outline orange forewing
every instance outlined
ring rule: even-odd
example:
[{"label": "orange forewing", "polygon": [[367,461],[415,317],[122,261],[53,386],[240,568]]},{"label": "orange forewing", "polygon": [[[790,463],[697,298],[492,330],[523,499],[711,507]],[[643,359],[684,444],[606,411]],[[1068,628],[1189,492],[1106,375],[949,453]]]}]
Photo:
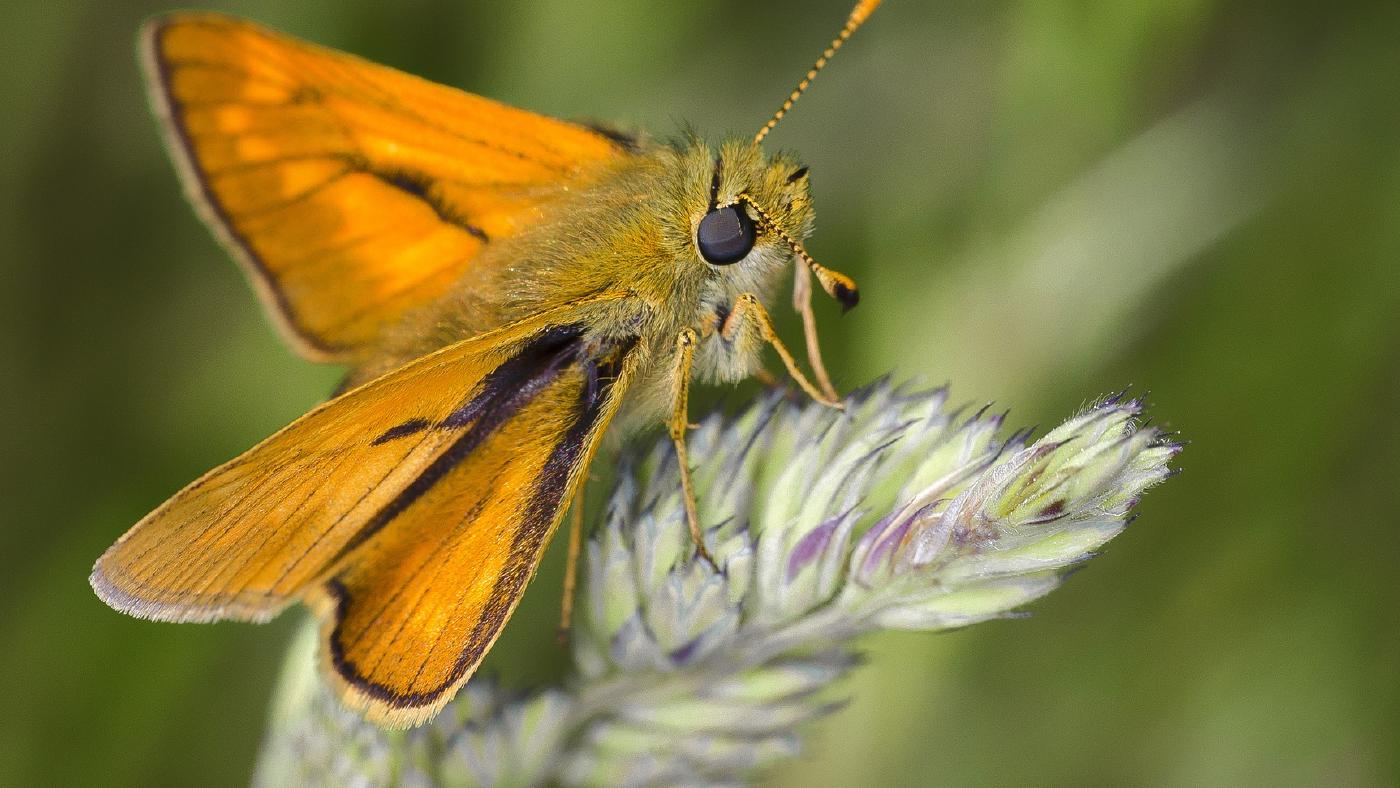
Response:
[{"label": "orange forewing", "polygon": [[591,350],[580,340],[591,309],[615,307],[617,298],[600,297],[449,346],[324,404],[241,456],[203,476],[138,523],[98,560],[91,584],[108,604],[129,614],[163,620],[267,619],[301,596],[324,618],[326,668],[348,703],[389,724],[417,724],[435,713],[467,678],[501,631],[630,380],[635,361],[628,342],[604,351]]},{"label": "orange forewing", "polygon": [[589,177],[590,171],[625,153],[615,140],[586,127],[530,113],[217,14],[186,13],[157,18],[143,32],[143,49],[155,106],[164,123],[188,192],[229,249],[252,271],[269,308],[302,353],[314,359],[355,360],[375,341],[386,324],[443,295],[467,270],[484,245],[515,233],[542,202]]}]

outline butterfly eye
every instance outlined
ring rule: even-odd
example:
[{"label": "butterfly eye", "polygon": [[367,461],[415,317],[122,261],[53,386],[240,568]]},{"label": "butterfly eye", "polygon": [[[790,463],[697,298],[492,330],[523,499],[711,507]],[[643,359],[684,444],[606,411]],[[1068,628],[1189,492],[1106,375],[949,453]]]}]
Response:
[{"label": "butterfly eye", "polygon": [[743,259],[755,245],[756,234],[754,223],[738,205],[731,205],[711,211],[700,221],[696,235],[697,246],[704,259],[713,265],[728,265]]}]

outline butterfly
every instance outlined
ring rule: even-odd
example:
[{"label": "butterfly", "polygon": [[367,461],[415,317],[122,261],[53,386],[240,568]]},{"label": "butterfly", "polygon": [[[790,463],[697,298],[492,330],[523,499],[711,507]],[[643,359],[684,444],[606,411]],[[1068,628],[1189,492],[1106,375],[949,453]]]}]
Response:
[{"label": "butterfly", "polygon": [[[665,143],[606,127],[549,118],[427,81],[221,14],[179,13],[155,18],[141,32],[141,48],[154,106],[188,196],[204,220],[250,275],[269,314],[301,355],[351,369],[340,393],[241,455],[194,481],[136,524],[98,559],[89,580],[99,597],[118,611],[160,621],[267,620],[301,600],[321,619],[323,671],[346,705],[387,726],[413,726],[432,718],[468,679],[502,631],[604,438],[665,421],[676,447],[690,530],[700,559],[711,562],[694,502],[685,443],[690,380],[735,381],[762,373],[761,352],[771,346],[799,386],[818,401],[841,407],[820,358],[811,308],[811,277],[848,308],[859,298],[854,281],[815,262],[801,245],[814,220],[807,168],[786,154],[767,154],[760,143],[880,0],[861,0],[822,57],[758,134],[711,147],[695,136]],[[778,336],[764,304],[790,265],[816,383],[808,379]],[[578,556],[577,518],[569,552]]]}]

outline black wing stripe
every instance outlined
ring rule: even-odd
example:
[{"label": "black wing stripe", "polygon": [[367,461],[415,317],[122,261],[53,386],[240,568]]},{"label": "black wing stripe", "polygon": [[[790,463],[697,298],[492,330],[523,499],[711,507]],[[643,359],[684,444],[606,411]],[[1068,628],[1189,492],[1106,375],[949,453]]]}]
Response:
[{"label": "black wing stripe", "polygon": [[472,413],[471,426],[460,436],[415,479],[377,513],[350,539],[331,563],[335,563],[380,531],[431,489],[503,424],[553,381],[568,363],[578,356],[582,326],[564,326],[546,330],[531,340],[515,355],[495,369],[482,381],[476,393],[460,412]]}]

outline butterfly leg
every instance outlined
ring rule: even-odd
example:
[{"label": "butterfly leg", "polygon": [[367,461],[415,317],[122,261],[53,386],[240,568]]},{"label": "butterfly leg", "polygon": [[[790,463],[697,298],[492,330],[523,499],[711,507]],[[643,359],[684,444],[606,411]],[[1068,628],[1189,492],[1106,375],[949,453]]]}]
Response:
[{"label": "butterfly leg", "polygon": [[760,385],[769,390],[779,392],[789,401],[795,404],[801,404],[804,400],[806,394],[795,389],[764,366],[760,366],[753,373],[753,377]]},{"label": "butterfly leg", "polygon": [[682,484],[682,492],[689,530],[696,547],[697,554],[719,572],[718,565],[706,547],[699,521],[686,444],[686,433],[690,426],[688,419],[688,396],[693,356],[699,335],[692,329],[687,328],[677,337],[677,351],[673,382],[673,410],[667,422],[669,434],[675,446]]},{"label": "butterfly leg", "polygon": [[793,306],[802,318],[808,359],[813,369],[817,384],[829,400],[838,400],[839,396],[831,382],[822,358],[817,332],[817,325],[811,302],[812,289],[810,268],[799,261],[795,266],[793,297]]},{"label": "butterfly leg", "polygon": [[774,374],[764,367],[759,367],[754,373],[755,380],[761,385],[769,389],[777,389],[783,386],[782,382]]},{"label": "butterfly leg", "polygon": [[793,357],[776,333],[769,315],[756,295],[752,293],[742,293],[736,300],[733,308],[720,330],[721,337],[727,342],[732,342],[740,332],[757,331],[760,338],[774,348],[790,375],[811,398],[820,403],[838,409],[844,409],[844,405],[834,395],[830,396],[812,384],[797,365]]},{"label": "butterfly leg", "polygon": [[557,642],[561,645],[566,644],[570,635],[575,594],[578,572],[578,563],[581,552],[582,529],[584,512],[584,491],[585,483],[581,482],[570,509],[570,524],[568,542],[568,550]]},{"label": "butterfly leg", "polygon": [[[701,339],[707,339],[720,331],[723,323],[727,318],[728,311],[724,313],[711,313],[705,316],[698,327]],[[762,386],[769,389],[786,389],[787,385],[760,363],[752,373],[752,377]],[[789,391],[789,397],[796,395]],[[755,341],[755,348],[759,343]]]}]

